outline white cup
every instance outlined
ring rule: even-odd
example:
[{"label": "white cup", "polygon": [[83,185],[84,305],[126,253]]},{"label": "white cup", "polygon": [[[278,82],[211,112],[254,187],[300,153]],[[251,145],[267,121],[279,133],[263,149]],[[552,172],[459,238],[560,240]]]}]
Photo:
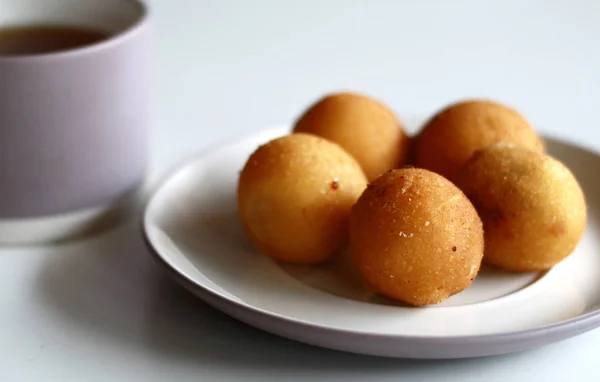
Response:
[{"label": "white cup", "polygon": [[136,0],[0,0],[0,27],[48,25],[85,27],[109,32],[109,37],[100,42],[77,48],[55,52],[25,55],[0,55],[0,243],[18,244],[61,240],[86,233],[127,210],[134,204],[144,183],[146,169],[149,128],[149,65],[147,6]]}]

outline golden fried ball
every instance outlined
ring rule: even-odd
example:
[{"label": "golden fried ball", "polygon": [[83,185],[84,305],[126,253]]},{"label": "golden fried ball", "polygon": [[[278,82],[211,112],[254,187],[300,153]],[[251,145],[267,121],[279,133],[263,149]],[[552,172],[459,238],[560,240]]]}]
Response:
[{"label": "golden fried ball", "polygon": [[294,134],[275,139],[257,149],[249,158],[239,178],[238,193],[238,204],[239,214],[249,237],[263,252],[275,259],[296,263],[314,263],[326,259],[347,243],[348,222],[351,208],[366,186],[367,180],[358,162],[338,145],[317,136],[305,134]]},{"label": "golden fried ball", "polygon": [[482,224],[475,209],[463,193],[447,179],[427,170],[410,168],[391,171],[381,176],[365,190],[352,210],[350,229],[350,241],[358,270],[368,284],[372,286],[382,295],[416,306],[439,303],[468,287],[478,273],[483,255],[483,235]]},{"label": "golden fried ball", "polygon": [[370,182],[380,175],[391,169],[402,167],[406,164],[409,146],[409,139],[402,125],[393,111],[379,101],[360,94],[348,93],[330,94],[321,99],[310,107],[299,119],[294,126],[294,132],[301,132],[315,134],[337,143],[357,159]]},{"label": "golden fried ball", "polygon": [[507,106],[495,102],[482,100],[473,100],[456,103],[438,112],[425,126],[419,134],[414,143],[412,156],[416,166],[431,170],[452,180],[458,169],[477,151],[497,142],[504,142],[517,144],[535,151],[543,152],[543,143],[529,123],[519,112]]},{"label": "golden fried ball", "polygon": [[478,151],[459,171],[456,182],[474,204],[484,224],[485,238],[485,252],[484,261],[493,265],[513,271],[525,271],[546,270],[563,260],[575,249],[583,234],[586,224],[587,212],[583,193],[577,181],[567,167],[552,157],[508,144],[496,144],[484,150]]}]

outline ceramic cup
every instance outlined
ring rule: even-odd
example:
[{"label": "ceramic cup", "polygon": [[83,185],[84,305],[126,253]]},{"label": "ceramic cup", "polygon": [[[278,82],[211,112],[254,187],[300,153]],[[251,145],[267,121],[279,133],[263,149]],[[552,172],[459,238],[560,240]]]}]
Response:
[{"label": "ceramic cup", "polygon": [[98,43],[63,51],[28,55],[0,56],[0,243],[27,243],[61,240],[90,231],[108,217],[124,211],[137,199],[145,177],[149,128],[148,16],[146,5],[136,0],[0,0],[0,27],[48,25],[89,27],[110,32],[110,37]]}]

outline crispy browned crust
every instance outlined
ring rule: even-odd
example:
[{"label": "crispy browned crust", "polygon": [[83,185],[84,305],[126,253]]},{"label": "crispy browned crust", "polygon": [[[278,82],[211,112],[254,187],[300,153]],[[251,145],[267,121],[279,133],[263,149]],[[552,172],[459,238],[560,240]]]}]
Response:
[{"label": "crispy browned crust", "polygon": [[587,218],[586,205],[583,193],[577,181],[567,167],[552,157],[522,148],[504,144],[498,144],[483,150],[479,151],[461,168],[456,179],[457,184],[471,200],[483,221],[485,234],[485,262],[513,271],[531,271],[548,269],[561,261],[571,254],[583,235]]},{"label": "crispy browned crust", "polygon": [[338,145],[316,136],[305,134],[293,134],[273,140],[257,149],[249,158],[240,175],[238,187],[238,211],[247,233],[256,246],[269,256],[280,260],[298,263],[313,263],[326,259],[346,243],[350,209],[366,186],[366,178],[356,160]]},{"label": "crispy browned crust", "polygon": [[458,170],[471,156],[476,151],[498,142],[506,142],[522,146],[538,152],[543,152],[543,143],[529,123],[519,112],[507,106],[492,101],[478,100],[460,102],[449,106],[432,117],[424,127],[415,140],[412,155],[416,166],[431,170],[452,180]]},{"label": "crispy browned crust", "polygon": [[388,172],[369,185],[352,210],[350,229],[350,239],[357,267],[364,279],[383,295],[413,305],[423,305],[439,303],[469,286],[478,272],[483,254],[483,235],[482,224],[474,208],[464,194],[448,180],[432,172],[421,169],[402,169]]},{"label": "crispy browned crust", "polygon": [[308,108],[298,120],[294,127],[294,132],[301,132],[315,134],[337,143],[345,149],[359,161],[369,181],[374,180],[380,175],[391,169],[403,167],[407,161],[410,140],[398,118],[392,110],[377,100],[363,95],[352,93],[338,93],[329,95],[319,100]]}]

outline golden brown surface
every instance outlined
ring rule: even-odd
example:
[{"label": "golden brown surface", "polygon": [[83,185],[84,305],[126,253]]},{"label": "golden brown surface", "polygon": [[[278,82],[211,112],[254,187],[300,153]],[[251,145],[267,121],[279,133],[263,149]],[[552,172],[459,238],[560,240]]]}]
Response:
[{"label": "golden brown surface", "polygon": [[326,259],[347,242],[348,221],[351,208],[366,186],[367,180],[359,165],[353,157],[336,144],[314,135],[302,134],[292,134],[272,141],[258,148],[249,158],[240,176],[238,188],[238,207],[240,216],[249,237],[264,253],[276,259],[297,263],[313,263]]},{"label": "golden brown surface", "polygon": [[458,173],[457,184],[471,200],[477,209],[484,224],[485,238],[485,262],[513,271],[528,271],[549,269],[572,253],[582,236],[585,228],[587,215],[584,195],[573,175],[563,164],[551,157],[522,148],[504,144],[497,144],[485,150],[477,152]]},{"label": "golden brown surface", "polygon": [[394,112],[377,100],[359,94],[347,93],[340,93],[326,96],[311,106],[299,119],[295,124],[294,131],[314,134],[328,139],[337,143],[355,157],[361,165],[370,182],[390,169],[402,167],[406,164],[409,146],[409,139]]},{"label": "golden brown surface", "polygon": [[416,166],[431,170],[452,180],[458,170],[471,156],[476,151],[498,142],[513,143],[543,153],[543,146],[542,142],[527,120],[515,110],[499,103],[481,100],[474,100],[456,103],[438,112],[425,126],[413,143],[413,151],[412,155]]},{"label": "golden brown surface", "polygon": [[439,303],[469,286],[478,272],[483,254],[483,237],[482,224],[473,206],[461,191],[449,181],[439,175],[423,169],[401,169],[386,173],[369,186],[361,196],[352,211],[350,227],[350,239],[358,269],[364,279],[383,295],[413,305],[423,305]]}]

